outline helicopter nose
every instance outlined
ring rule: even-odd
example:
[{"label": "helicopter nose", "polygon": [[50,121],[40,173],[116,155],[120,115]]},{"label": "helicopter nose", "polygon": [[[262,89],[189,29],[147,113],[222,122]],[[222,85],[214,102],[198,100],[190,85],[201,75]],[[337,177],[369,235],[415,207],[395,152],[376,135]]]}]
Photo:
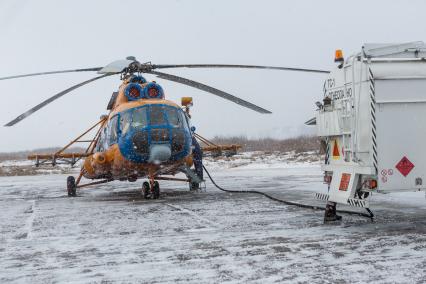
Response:
[{"label": "helicopter nose", "polygon": [[148,154],[149,150],[148,145],[148,134],[147,132],[137,131],[131,138],[133,146],[134,149],[137,154],[144,155]]},{"label": "helicopter nose", "polygon": [[170,145],[164,144],[155,144],[150,147],[149,160],[149,162],[155,163],[159,163],[164,162],[170,159],[171,155],[171,150]]}]

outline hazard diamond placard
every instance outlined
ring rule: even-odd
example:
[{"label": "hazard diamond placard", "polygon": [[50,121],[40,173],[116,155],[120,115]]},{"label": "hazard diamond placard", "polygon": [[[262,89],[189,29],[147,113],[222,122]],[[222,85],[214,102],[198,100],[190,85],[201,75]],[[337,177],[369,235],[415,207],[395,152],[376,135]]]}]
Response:
[{"label": "hazard diamond placard", "polygon": [[396,166],[395,166],[401,174],[405,177],[408,175],[415,166],[414,165],[408,158],[404,156]]}]

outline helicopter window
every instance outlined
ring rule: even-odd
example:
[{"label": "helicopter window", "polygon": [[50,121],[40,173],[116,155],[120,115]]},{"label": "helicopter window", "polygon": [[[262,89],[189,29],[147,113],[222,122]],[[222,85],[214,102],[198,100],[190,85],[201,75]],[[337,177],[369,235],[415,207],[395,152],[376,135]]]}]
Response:
[{"label": "helicopter window", "polygon": [[117,132],[118,116],[114,116],[110,121],[109,126],[109,145],[113,144],[117,142],[117,137],[118,139]]},{"label": "helicopter window", "polygon": [[150,113],[150,125],[162,125],[166,124],[166,121],[164,117],[164,111],[165,107],[163,106],[151,106]]},{"label": "helicopter window", "polygon": [[190,125],[189,127],[190,122],[188,117],[182,110],[180,113],[183,123],[185,130],[190,131]]},{"label": "helicopter window", "polygon": [[133,116],[132,127],[137,128],[142,128],[147,126],[147,109],[146,107],[142,107],[142,108],[137,109],[133,112]]},{"label": "helicopter window", "polygon": [[121,135],[123,135],[124,136],[128,131],[130,127],[131,119],[131,112],[127,111],[125,112],[120,114],[120,127]]},{"label": "helicopter window", "polygon": [[104,128],[100,135],[99,139],[97,143],[96,151],[99,152],[103,152],[105,149],[105,145],[104,147],[105,142],[106,132],[106,128]]},{"label": "helicopter window", "polygon": [[172,153],[176,153],[180,152],[184,149],[185,139],[184,133],[182,130],[176,129],[172,129],[171,134],[172,132]]},{"label": "helicopter window", "polygon": [[169,124],[174,127],[181,127],[182,125],[181,117],[178,113],[177,109],[168,107],[168,108],[165,109],[168,121]]}]

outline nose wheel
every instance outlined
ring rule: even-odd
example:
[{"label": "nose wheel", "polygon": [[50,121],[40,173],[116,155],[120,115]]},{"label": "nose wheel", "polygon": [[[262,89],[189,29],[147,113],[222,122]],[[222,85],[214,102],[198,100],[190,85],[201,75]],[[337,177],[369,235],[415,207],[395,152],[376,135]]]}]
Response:
[{"label": "nose wheel", "polygon": [[153,181],[151,182],[144,182],[142,186],[142,192],[144,199],[151,199],[149,198],[158,199],[160,196],[160,187],[158,181]]},{"label": "nose wheel", "polygon": [[144,182],[142,186],[142,192],[144,199],[149,199],[150,197],[150,186],[148,182]]},{"label": "nose wheel", "polygon": [[152,191],[153,199],[158,199],[160,196],[160,187],[158,182],[156,181],[155,180],[152,187]]}]

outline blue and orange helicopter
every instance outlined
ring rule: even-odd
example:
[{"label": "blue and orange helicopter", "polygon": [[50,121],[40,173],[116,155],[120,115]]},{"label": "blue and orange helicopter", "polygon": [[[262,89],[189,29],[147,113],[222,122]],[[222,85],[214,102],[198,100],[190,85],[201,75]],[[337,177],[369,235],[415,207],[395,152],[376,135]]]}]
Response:
[{"label": "blue and orange helicopter", "polygon": [[[114,75],[119,75],[122,82],[117,92],[113,92],[107,107],[109,114],[102,116],[99,122],[55,153],[30,155],[28,159],[35,160],[35,165],[66,163],[73,165],[83,158],[84,160],[78,177],[70,176],[66,179],[68,196],[76,196],[76,189],[117,180],[134,182],[142,178],[148,179],[142,185],[143,198],[159,198],[160,194],[159,180],[168,180],[188,182],[190,190],[198,190],[203,179],[203,153],[209,152],[234,154],[242,146],[238,145],[217,145],[195,133],[195,129],[190,122],[190,108],[192,104],[192,97],[183,97],[180,105],[166,99],[162,87],[154,81],[148,82],[141,74],[151,74],[163,79],[190,86],[223,98],[258,112],[266,114],[272,112],[225,92],[204,84],[185,78],[157,71],[155,69],[180,68],[243,68],[328,73],[328,71],[308,69],[268,66],[246,65],[208,64],[156,65],[149,63],[141,63],[134,57],[128,57],[124,60],[119,60],[102,67],[44,72],[5,77],[0,80],[52,74],[79,72],[97,72],[101,75],[75,85],[58,93],[22,114],[5,125],[9,127],[14,125],[55,100],[76,89],[97,80]],[[78,153],[68,152],[71,146],[79,142],[90,143],[85,152]],[[82,138],[98,127],[96,133],[91,140],[82,140]],[[179,173],[185,173],[186,179],[173,177]],[[80,184],[83,177],[92,181],[85,184]],[[199,141],[205,146],[201,147]]]}]

